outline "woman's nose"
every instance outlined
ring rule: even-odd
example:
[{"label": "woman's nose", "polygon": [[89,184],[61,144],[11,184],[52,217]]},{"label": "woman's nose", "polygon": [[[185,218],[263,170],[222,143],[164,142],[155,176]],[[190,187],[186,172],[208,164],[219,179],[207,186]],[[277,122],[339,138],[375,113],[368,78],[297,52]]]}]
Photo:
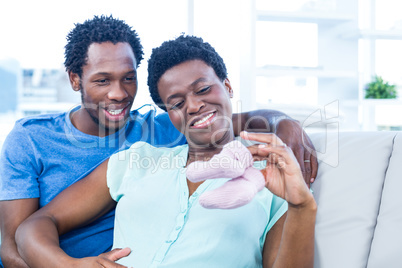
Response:
[{"label": "woman's nose", "polygon": [[199,112],[205,105],[203,101],[199,97],[195,96],[189,96],[187,100],[187,113],[189,114],[193,114]]}]

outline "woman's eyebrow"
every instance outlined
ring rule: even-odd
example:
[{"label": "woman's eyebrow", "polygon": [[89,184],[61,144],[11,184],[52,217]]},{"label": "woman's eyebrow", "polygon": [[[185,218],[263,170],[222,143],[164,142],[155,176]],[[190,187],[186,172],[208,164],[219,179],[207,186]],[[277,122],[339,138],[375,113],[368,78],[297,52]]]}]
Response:
[{"label": "woman's eyebrow", "polygon": [[206,78],[202,77],[200,78],[199,78],[193,82],[191,84],[192,87],[197,85],[197,84],[201,82],[205,82],[208,80]]},{"label": "woman's eyebrow", "polygon": [[[207,80],[207,79],[203,77],[197,79],[189,85],[191,86],[189,87],[193,87],[197,85],[199,83],[208,81]],[[181,95],[180,93],[176,93],[176,94],[171,95],[167,98],[166,102],[168,103],[170,100],[180,96]]]},{"label": "woman's eyebrow", "polygon": [[182,94],[178,93],[177,93],[172,95],[171,95],[168,97],[166,102],[168,103],[170,100],[178,97]]}]

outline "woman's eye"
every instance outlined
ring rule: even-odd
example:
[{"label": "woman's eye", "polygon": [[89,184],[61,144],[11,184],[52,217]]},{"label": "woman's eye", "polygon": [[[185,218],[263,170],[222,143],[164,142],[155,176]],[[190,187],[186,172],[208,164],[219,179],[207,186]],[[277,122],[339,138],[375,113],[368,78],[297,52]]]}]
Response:
[{"label": "woman's eye", "polygon": [[179,101],[181,102],[176,103],[170,106],[172,107],[169,109],[173,109],[172,110],[180,108],[180,107],[183,103],[183,101]]},{"label": "woman's eye", "polygon": [[197,94],[201,94],[206,92],[212,87],[208,86],[206,87],[205,87],[201,89],[197,92]]}]

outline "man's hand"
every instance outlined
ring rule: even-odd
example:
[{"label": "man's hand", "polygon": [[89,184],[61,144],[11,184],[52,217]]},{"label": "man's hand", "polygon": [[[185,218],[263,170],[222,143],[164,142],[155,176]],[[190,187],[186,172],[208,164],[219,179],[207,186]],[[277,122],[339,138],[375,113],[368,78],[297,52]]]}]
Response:
[{"label": "man's hand", "polygon": [[131,251],[128,247],[123,249],[113,249],[112,251],[105,253],[101,254],[97,257],[91,257],[80,259],[76,259],[76,263],[72,266],[76,267],[80,267],[84,268],[91,267],[114,268],[127,268],[127,267],[116,263],[114,262],[120,259],[129,255]]},{"label": "man's hand", "polygon": [[26,268],[30,267],[24,262],[17,250],[17,245],[15,241],[15,234],[16,230],[21,223],[28,217],[38,209],[38,198],[31,198],[29,199],[22,199],[6,201],[0,201],[0,223],[1,237],[0,256],[3,263],[4,267],[22,268]]},{"label": "man's hand", "polygon": [[301,126],[299,122],[291,119],[282,119],[276,124],[275,133],[287,146],[291,148],[300,166],[306,184],[310,187],[310,183],[314,182],[317,175],[318,167],[318,162],[316,157],[315,148],[310,139]]},{"label": "man's hand", "polygon": [[130,248],[127,247],[123,249],[119,248],[113,249],[113,250],[106,253],[104,253],[98,256],[107,259],[114,262],[124,257],[128,256],[131,252]]}]

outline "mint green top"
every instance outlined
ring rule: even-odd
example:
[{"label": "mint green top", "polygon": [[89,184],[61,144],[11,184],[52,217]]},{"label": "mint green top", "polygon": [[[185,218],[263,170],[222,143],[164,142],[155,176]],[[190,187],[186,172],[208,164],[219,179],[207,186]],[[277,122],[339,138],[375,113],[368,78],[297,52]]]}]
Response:
[{"label": "mint green top", "polygon": [[128,257],[121,259],[118,263],[137,268],[145,267],[206,268],[262,267],[262,251],[267,233],[275,223],[287,210],[287,202],[273,194],[266,188],[259,192],[249,204],[238,208],[225,210],[217,209],[204,209],[197,200],[202,193],[220,186],[229,179],[213,179],[204,181],[190,197],[186,179],[184,166],[187,160],[188,150],[188,144],[172,148],[156,148],[144,142],[136,142],[128,149],[115,154],[110,158],[107,175],[107,181],[112,198],[117,201],[114,234],[114,248],[130,247],[132,251]]}]

